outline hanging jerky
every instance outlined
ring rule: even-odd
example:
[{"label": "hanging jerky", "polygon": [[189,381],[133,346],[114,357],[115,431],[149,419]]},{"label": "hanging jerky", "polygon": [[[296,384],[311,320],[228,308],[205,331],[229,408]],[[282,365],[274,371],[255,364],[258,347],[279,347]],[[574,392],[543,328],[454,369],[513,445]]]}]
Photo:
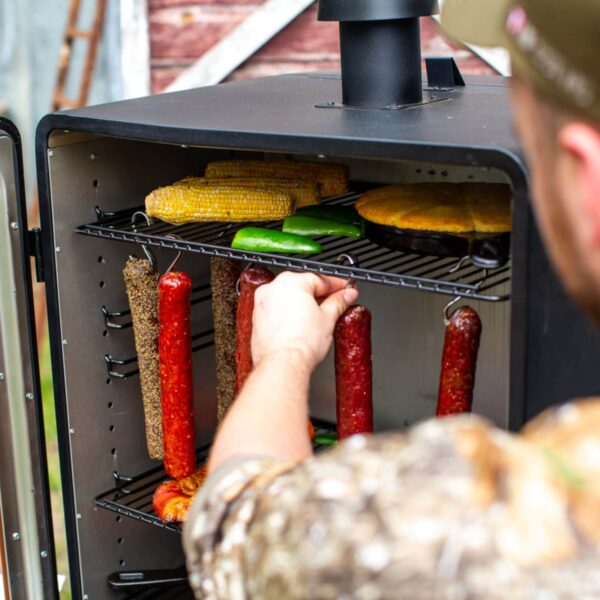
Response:
[{"label": "hanging jerky", "polygon": [[131,314],[140,375],[140,380],[144,411],[147,450],[151,459],[163,460],[163,437],[162,433],[158,346],[158,274],[147,259],[129,258],[123,272]]},{"label": "hanging jerky", "polygon": [[236,287],[241,273],[240,262],[212,256],[211,261],[211,279],[212,307],[214,327],[217,385],[216,391],[217,401],[217,419],[220,424],[235,398],[236,362],[236,315],[238,300]]}]

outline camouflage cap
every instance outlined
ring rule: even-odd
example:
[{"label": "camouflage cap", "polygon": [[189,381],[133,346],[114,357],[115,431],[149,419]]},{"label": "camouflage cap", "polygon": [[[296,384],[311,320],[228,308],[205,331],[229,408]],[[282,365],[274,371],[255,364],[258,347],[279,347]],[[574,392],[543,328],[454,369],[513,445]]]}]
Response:
[{"label": "camouflage cap", "polygon": [[501,46],[509,50],[515,70],[532,84],[540,94],[594,122],[600,123],[600,4],[599,0],[445,0],[442,8],[441,19],[442,26],[449,35],[458,40],[482,46]]}]

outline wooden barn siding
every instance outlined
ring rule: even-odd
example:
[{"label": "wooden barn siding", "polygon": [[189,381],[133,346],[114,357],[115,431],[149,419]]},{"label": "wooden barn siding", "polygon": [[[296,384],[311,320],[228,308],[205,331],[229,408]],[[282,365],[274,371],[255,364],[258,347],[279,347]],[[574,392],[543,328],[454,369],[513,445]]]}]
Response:
[{"label": "wooden barn siding", "polygon": [[[150,43],[153,92],[159,92],[175,79],[180,72],[194,62],[207,50],[239,24],[260,4],[260,0],[149,0]],[[227,80],[247,79],[284,73],[333,69],[339,69],[339,45],[337,24],[316,21],[316,3],[301,15],[233,73]],[[422,19],[422,40],[424,55],[440,56],[452,54],[457,58],[461,72],[469,74],[494,74],[493,70],[474,54],[462,47],[450,43],[440,34],[436,23],[431,19]]]}]

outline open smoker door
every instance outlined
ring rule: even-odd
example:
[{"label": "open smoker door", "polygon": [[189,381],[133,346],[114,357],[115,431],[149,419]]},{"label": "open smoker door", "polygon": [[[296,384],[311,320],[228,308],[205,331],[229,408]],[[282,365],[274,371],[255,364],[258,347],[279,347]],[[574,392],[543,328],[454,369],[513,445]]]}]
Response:
[{"label": "open smoker door", "polygon": [[47,599],[58,598],[50,503],[35,330],[26,207],[23,189],[23,174],[20,138],[14,124],[0,118],[0,415],[0,564],[6,599]]}]

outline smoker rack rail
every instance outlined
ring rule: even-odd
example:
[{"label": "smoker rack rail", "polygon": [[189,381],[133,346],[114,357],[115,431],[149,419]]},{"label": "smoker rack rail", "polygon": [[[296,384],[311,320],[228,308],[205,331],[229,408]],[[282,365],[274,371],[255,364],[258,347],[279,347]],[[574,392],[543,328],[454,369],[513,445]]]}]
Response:
[{"label": "smoker rack rail", "polygon": [[[175,523],[164,523],[155,513],[152,507],[153,494],[160,483],[169,479],[162,465],[160,465],[138,475],[131,477],[114,472],[113,476],[118,485],[98,495],[95,499],[95,505],[127,517],[177,533],[181,532],[180,526]],[[335,424],[313,419],[316,435],[335,432]],[[197,457],[196,464],[201,465],[206,461],[210,445],[206,445],[197,450]],[[313,444],[313,451],[318,452],[324,450],[329,446]]]},{"label": "smoker rack rail", "polygon": [[[250,223],[198,223],[174,225],[159,221],[146,225],[132,225],[132,216],[140,207],[112,213],[96,209],[98,220],[78,227],[74,231],[84,235],[180,251],[233,259],[292,270],[313,272],[355,280],[478,300],[496,302],[509,300],[510,296],[503,286],[510,281],[510,265],[489,271],[473,265],[470,261],[444,257],[426,256],[396,251],[376,245],[367,239],[355,240],[331,237],[316,238],[323,247],[323,252],[313,257],[294,255],[279,255],[239,250],[230,247],[234,235],[241,227],[254,225]],[[350,205],[361,194],[351,193],[326,201],[330,205]],[[255,224],[272,229],[281,228],[281,220]],[[354,264],[344,264],[343,257],[350,257]]]}]

